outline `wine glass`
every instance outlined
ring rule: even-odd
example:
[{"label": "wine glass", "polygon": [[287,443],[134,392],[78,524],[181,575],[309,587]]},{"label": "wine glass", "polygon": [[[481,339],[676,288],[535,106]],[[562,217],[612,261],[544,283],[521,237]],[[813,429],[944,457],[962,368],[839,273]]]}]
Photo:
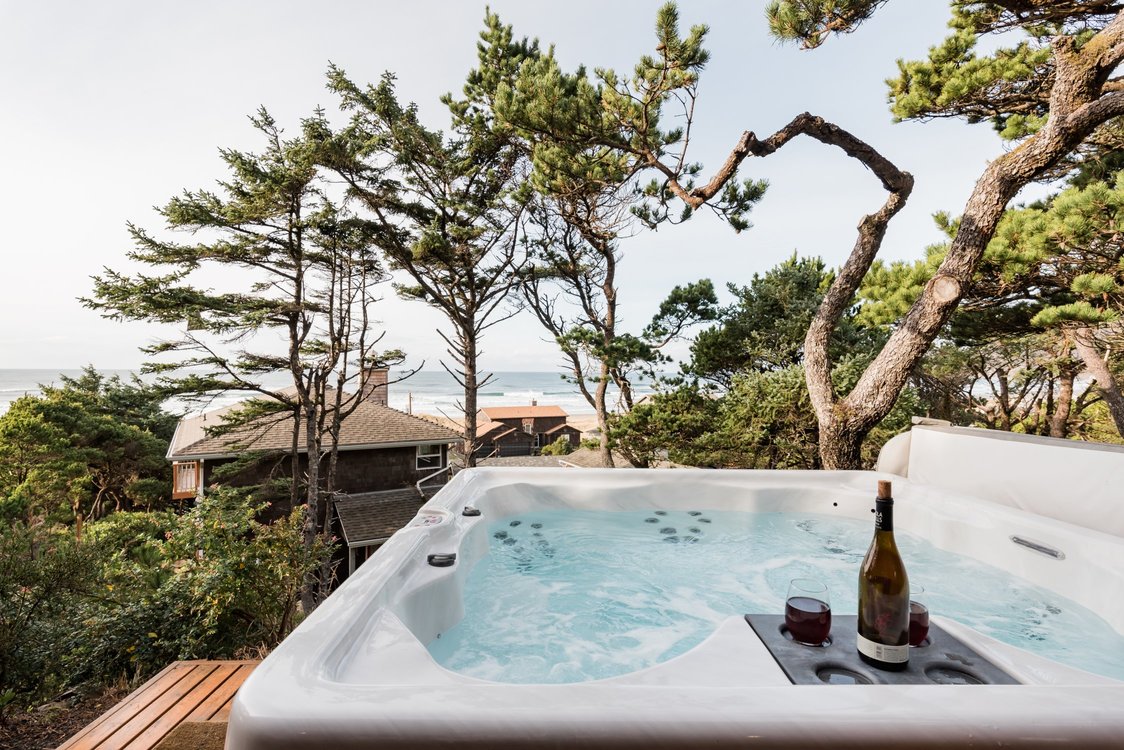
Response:
[{"label": "wine glass", "polygon": [[785,624],[794,641],[805,645],[820,646],[827,640],[831,625],[831,615],[829,593],[826,585],[818,580],[805,578],[798,578],[790,580],[785,609]]},{"label": "wine glass", "polygon": [[909,646],[914,647],[921,646],[927,638],[929,627],[929,612],[927,606],[924,602],[925,598],[925,590],[923,586],[911,584],[910,589]]}]

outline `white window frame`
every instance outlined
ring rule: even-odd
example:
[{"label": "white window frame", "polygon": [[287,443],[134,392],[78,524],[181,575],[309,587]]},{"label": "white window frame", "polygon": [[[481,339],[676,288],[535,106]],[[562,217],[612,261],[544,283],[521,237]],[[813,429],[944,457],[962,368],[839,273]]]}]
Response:
[{"label": "white window frame", "polygon": [[[431,444],[427,445],[419,445],[416,449],[416,459],[415,468],[418,470],[437,470],[445,467],[443,446],[440,444]],[[429,463],[429,459],[437,458],[436,464]]]}]

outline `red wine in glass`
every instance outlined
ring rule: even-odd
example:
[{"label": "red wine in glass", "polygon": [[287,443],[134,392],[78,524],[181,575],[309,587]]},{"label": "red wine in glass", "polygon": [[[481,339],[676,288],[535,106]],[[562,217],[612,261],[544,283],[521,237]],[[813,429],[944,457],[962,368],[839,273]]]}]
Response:
[{"label": "red wine in glass", "polygon": [[909,630],[909,646],[920,646],[925,640],[927,636],[929,628],[929,612],[926,606],[916,601],[910,600],[910,607]]},{"label": "red wine in glass", "polygon": [[785,623],[794,640],[805,645],[821,646],[829,635],[831,624],[831,613],[830,606],[822,600],[806,596],[793,596],[787,599],[785,610]]}]

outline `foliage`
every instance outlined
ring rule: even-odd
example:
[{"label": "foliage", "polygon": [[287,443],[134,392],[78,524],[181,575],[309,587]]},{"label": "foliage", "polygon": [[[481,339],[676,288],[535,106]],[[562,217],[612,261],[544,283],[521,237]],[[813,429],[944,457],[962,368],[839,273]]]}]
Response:
[{"label": "foliage", "polygon": [[[950,347],[963,346],[964,373],[953,377],[961,381],[970,372],[967,390],[962,382],[959,397],[970,421],[994,428],[1081,437],[1105,431],[1088,420],[1098,399],[1086,390],[1072,393],[1073,403],[1062,407],[1061,423],[1052,418],[1059,412],[1054,390],[1072,379],[1071,351],[1077,337],[1119,339],[1118,321],[1124,308],[1124,247],[1118,228],[1124,218],[1124,175],[1117,174],[1113,183],[1085,179],[1038,204],[1007,210],[987,247],[961,309],[953,318],[947,333],[948,341],[939,356],[929,355],[918,377],[936,385],[942,378],[932,376],[934,361],[949,362]],[[860,321],[888,325],[904,312],[946,256],[947,245],[929,247],[925,261],[875,266],[864,282]],[[958,224],[939,214],[937,223],[954,236]],[[985,384],[990,392],[983,398],[974,398],[971,383]],[[1098,382],[1111,400],[1114,383]]]},{"label": "foliage", "polygon": [[[691,346],[691,358],[684,373],[728,387],[739,372],[782,369],[802,362],[805,333],[834,275],[819,258],[799,258],[795,253],[792,257],[762,274],[755,274],[748,286],[728,285],[728,289],[735,297],[734,304],[721,309],[717,314],[718,324],[700,332]],[[837,357],[849,351],[871,348],[869,336],[856,325],[848,314],[834,332],[832,353]]]},{"label": "foliage", "polygon": [[162,411],[160,392],[135,380],[128,385],[115,376],[107,379],[88,366],[78,379],[63,378],[61,386],[43,386],[41,396],[25,396],[16,400],[0,419],[0,517],[10,520],[18,518],[29,524],[38,519],[73,522],[78,536],[85,520],[100,518],[113,510],[151,509],[169,502],[170,470],[164,457],[175,417]]},{"label": "foliage", "polygon": [[567,455],[574,450],[572,445],[568,437],[562,436],[550,444],[544,445],[541,449],[541,455],[558,456]]},{"label": "foliage", "polygon": [[349,126],[337,134],[320,133],[324,162],[344,178],[351,196],[368,209],[379,229],[379,243],[392,267],[408,274],[409,282],[394,285],[402,298],[424,302],[440,311],[452,326],[452,332],[437,331],[448,346],[449,361],[441,363],[463,389],[465,454],[470,466],[474,463],[478,393],[492,378],[477,371],[480,340],[486,330],[514,314],[505,308],[522,260],[518,257],[519,220],[528,197],[522,148],[497,130],[482,108],[483,84],[497,85],[495,62],[484,50],[496,48],[519,59],[534,49],[510,44],[510,34],[488,13],[489,27],[482,36],[493,46],[481,46],[481,69],[470,73],[463,103],[444,97],[454,116],[454,131],[448,136],[425,127],[419,120],[416,106],[399,103],[392,73],[386,73],[378,85],[357,86],[336,66],[329,70],[329,87],[341,97],[341,107],[352,114]]},{"label": "foliage", "polygon": [[888,0],[770,0],[766,12],[770,30],[776,38],[787,41],[799,40],[805,48],[819,47],[830,33],[851,32],[858,23],[872,15],[875,10]]},{"label": "foliage", "polygon": [[65,684],[66,675],[53,668],[58,655],[54,647],[70,636],[82,600],[96,591],[98,578],[95,554],[92,545],[77,542],[65,534],[47,534],[40,528],[32,530],[18,524],[0,526],[0,694],[9,694],[20,699],[47,697]]},{"label": "foliage", "polygon": [[63,688],[89,682],[105,684],[121,677],[147,676],[176,659],[235,657],[241,650],[272,647],[288,634],[298,619],[300,586],[307,572],[317,569],[331,554],[330,546],[319,539],[310,551],[303,544],[300,511],[267,526],[254,519],[262,508],[242,491],[221,488],[210,493],[188,512],[121,512],[91,524],[84,542],[14,524],[0,531],[0,693],[13,688],[23,703],[46,697]]},{"label": "foliage", "polygon": [[[648,226],[687,220],[696,209],[686,206],[676,218],[670,215],[667,208],[673,189],[691,190],[702,166],[687,159],[700,73],[710,58],[703,45],[708,28],[704,25],[693,26],[686,35],[680,35],[678,10],[673,2],[659,8],[656,18],[656,56],[642,55],[629,77],[610,69],[596,68],[590,73],[583,65],[570,75],[562,71],[552,50],[524,59],[514,80],[499,82],[493,100],[498,121],[510,127],[530,143],[534,187],[543,194],[571,200],[589,200],[594,194],[612,191],[627,202],[639,199],[628,208]],[[706,203],[738,232],[749,227],[748,213],[764,193],[767,184],[761,180],[730,181],[718,196]],[[641,185],[636,178],[659,163],[655,178]],[[664,129],[663,122],[678,118],[680,126]]]},{"label": "foliage", "polygon": [[306,574],[318,568],[331,549],[319,539],[310,551],[303,546],[301,510],[268,525],[254,520],[261,508],[239,490],[221,488],[207,494],[192,510],[180,517],[134,517],[96,531],[101,541],[116,543],[116,548],[106,545],[103,561],[109,606],[99,606],[87,615],[83,636],[72,644],[71,662],[79,678],[106,680],[123,673],[148,673],[175,659],[232,657],[242,649],[276,645],[295,625],[301,584]]},{"label": "foliage", "polygon": [[[766,371],[744,370],[733,376],[729,389],[721,395],[708,394],[696,385],[685,385],[654,396],[614,422],[613,437],[619,450],[637,465],[646,465],[662,457],[686,465],[715,468],[821,469],[818,448],[818,430],[801,365],[791,366]],[[872,466],[879,449],[890,437],[909,428],[910,417],[920,406],[913,390],[905,390],[889,416],[874,429],[862,446],[863,465]],[[840,388],[849,387],[862,371],[862,359],[846,358],[837,368],[834,378]]]},{"label": "foliage", "polygon": [[658,393],[612,420],[611,437],[616,446],[635,466],[648,466],[663,458],[679,463],[694,465],[714,465],[711,461],[700,457],[705,450],[697,447],[717,423],[719,402],[696,387],[683,385],[673,389]]}]

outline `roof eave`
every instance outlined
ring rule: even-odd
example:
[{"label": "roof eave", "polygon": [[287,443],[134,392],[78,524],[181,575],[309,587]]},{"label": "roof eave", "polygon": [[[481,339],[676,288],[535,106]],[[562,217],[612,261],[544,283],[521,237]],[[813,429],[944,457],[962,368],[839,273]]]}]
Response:
[{"label": "roof eave", "polygon": [[[383,449],[402,447],[412,447],[426,445],[448,445],[463,439],[459,437],[450,437],[446,438],[431,438],[407,441],[396,441],[390,442],[340,445],[339,452],[360,450]],[[229,458],[236,458],[245,453],[255,451],[251,445],[242,450],[213,453],[188,453],[170,454],[165,457],[169,460],[177,461],[188,460],[207,460]],[[277,449],[266,449],[265,452],[276,453],[287,453],[288,451]],[[298,448],[298,454],[308,453],[306,447]]]}]

